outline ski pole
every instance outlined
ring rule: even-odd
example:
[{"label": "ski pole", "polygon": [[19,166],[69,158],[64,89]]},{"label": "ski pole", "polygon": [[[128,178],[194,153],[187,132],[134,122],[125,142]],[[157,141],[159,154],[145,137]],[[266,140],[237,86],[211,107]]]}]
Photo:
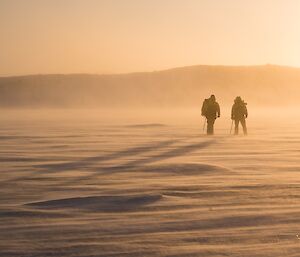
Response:
[{"label": "ski pole", "polygon": [[204,119],[203,129],[203,133],[205,131],[206,121],[206,116]]},{"label": "ski pole", "polygon": [[232,121],[230,131],[230,136],[232,132],[233,123],[233,119]]}]

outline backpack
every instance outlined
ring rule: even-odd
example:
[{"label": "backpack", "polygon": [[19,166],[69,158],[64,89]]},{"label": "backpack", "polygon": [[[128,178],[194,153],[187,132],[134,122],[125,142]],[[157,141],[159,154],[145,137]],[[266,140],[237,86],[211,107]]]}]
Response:
[{"label": "backpack", "polygon": [[246,107],[247,103],[246,104],[243,100],[242,102],[238,103],[235,104],[234,115],[237,116],[241,116],[245,115],[247,111]]},{"label": "backpack", "polygon": [[203,102],[201,110],[201,114],[202,116],[206,116],[207,112],[208,112],[209,104],[209,99],[205,99]]}]

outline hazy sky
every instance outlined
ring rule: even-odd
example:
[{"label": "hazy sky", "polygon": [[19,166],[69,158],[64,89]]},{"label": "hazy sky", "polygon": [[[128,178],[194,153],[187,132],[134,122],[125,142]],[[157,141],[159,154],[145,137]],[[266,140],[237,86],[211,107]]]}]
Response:
[{"label": "hazy sky", "polygon": [[12,75],[46,73],[115,73],[137,71],[149,71],[181,66],[200,64],[246,65],[271,63],[300,67],[300,0],[0,0],[0,75]]}]

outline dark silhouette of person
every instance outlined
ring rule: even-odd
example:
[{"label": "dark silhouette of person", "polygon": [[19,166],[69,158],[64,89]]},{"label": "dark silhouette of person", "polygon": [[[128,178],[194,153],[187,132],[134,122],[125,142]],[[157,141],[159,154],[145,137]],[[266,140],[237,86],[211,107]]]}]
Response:
[{"label": "dark silhouette of person", "polygon": [[220,117],[220,107],[218,103],[217,104],[216,99],[214,95],[211,95],[210,98],[204,100],[201,111],[203,117],[204,116],[205,116],[207,121],[207,135],[213,135],[214,133],[214,124],[217,117]]},{"label": "dark silhouette of person", "polygon": [[239,131],[239,124],[240,122],[243,128],[244,135],[247,135],[246,119],[248,116],[248,111],[246,105],[248,104],[244,102],[240,96],[239,96],[235,98],[234,103],[232,107],[231,115],[231,119],[234,120],[235,124],[235,135],[238,135]]}]

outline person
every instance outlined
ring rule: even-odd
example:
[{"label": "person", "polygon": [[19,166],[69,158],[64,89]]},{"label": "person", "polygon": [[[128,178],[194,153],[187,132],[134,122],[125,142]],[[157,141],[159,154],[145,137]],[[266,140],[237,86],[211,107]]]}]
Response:
[{"label": "person", "polygon": [[248,116],[248,111],[246,105],[248,104],[244,102],[240,96],[239,96],[235,98],[234,103],[232,107],[231,115],[231,119],[235,122],[235,135],[238,135],[239,131],[239,123],[241,123],[243,129],[244,135],[247,135],[246,119]]},{"label": "person", "polygon": [[210,98],[204,100],[201,111],[203,117],[204,116],[205,116],[207,121],[207,135],[213,135],[214,133],[214,124],[217,117],[220,117],[220,107],[218,103],[216,101],[216,97],[213,95],[211,95]]}]

